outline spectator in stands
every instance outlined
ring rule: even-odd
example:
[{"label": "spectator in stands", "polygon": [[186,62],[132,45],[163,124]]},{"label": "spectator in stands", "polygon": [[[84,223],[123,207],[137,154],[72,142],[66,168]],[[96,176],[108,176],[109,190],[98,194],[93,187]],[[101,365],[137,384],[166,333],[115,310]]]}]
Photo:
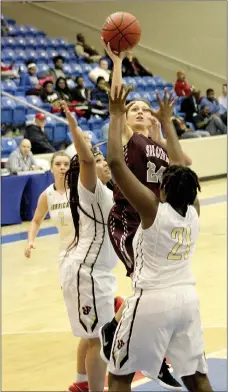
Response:
[{"label": "spectator in stands", "polygon": [[41,99],[46,103],[50,103],[48,104],[52,105],[58,101],[59,100],[59,96],[57,92],[54,89],[54,83],[51,81],[47,81],[43,84],[43,88],[41,94]]},{"label": "spectator in stands", "polygon": [[68,103],[66,104],[69,105],[73,100],[70,88],[68,86],[65,78],[61,77],[59,77],[56,82],[56,86],[55,89],[58,95],[59,99],[64,100]]},{"label": "spectator in stands", "polygon": [[1,63],[1,79],[14,79],[19,78],[19,74],[17,69],[14,69],[14,63],[12,63],[8,66],[2,62]]},{"label": "spectator in stands", "polygon": [[52,76],[54,81],[55,81],[60,77],[66,78],[66,76],[64,72],[63,73],[64,58],[61,56],[59,55],[53,58],[54,68],[52,69],[50,69],[51,76]]},{"label": "spectator in stands", "polygon": [[102,77],[98,77],[97,81],[96,86],[91,92],[91,98],[92,102],[96,103],[97,106],[102,108],[103,107],[108,108],[109,100],[108,94],[110,90],[110,89],[107,85],[105,79]]},{"label": "spectator in stands", "polygon": [[153,74],[146,68],[141,64],[137,58],[133,56],[133,53],[131,49],[128,49],[125,53],[126,55],[122,63],[122,72],[124,77],[131,76],[129,77],[142,76],[140,77],[147,76],[153,76]]},{"label": "spectator in stands", "polygon": [[190,96],[192,92],[192,90],[191,86],[187,83],[186,78],[186,74],[182,71],[178,71],[177,74],[177,79],[175,84],[175,88],[174,88],[177,95],[178,96],[180,97],[185,96]]},{"label": "spectator in stands", "polygon": [[97,51],[92,47],[87,44],[85,38],[82,34],[78,33],[76,37],[77,38],[77,42],[75,47],[75,51],[76,55],[84,58],[86,62],[90,63],[97,62],[99,61],[101,57]]},{"label": "spectator in stands", "polygon": [[172,119],[173,124],[176,130],[179,139],[184,139],[193,138],[206,137],[210,136],[210,133],[208,131],[204,130],[196,130],[196,131],[188,127],[184,120],[184,119],[181,118],[176,116],[173,116]]},{"label": "spectator in stands", "polygon": [[212,135],[227,134],[227,128],[225,124],[223,122],[220,117],[219,117],[215,114],[210,115],[210,110],[209,106],[205,105],[201,105],[200,112],[193,117],[193,121],[195,126],[197,130],[205,130],[209,132],[211,136]]},{"label": "spectator in stands", "polygon": [[224,108],[225,108],[227,112],[227,83],[226,83],[222,85],[222,94],[218,99],[219,104]]},{"label": "spectator in stands", "polygon": [[108,63],[105,59],[101,59],[99,62],[98,66],[92,69],[93,70],[89,73],[89,77],[93,83],[96,83],[98,78],[99,77],[100,77],[104,78],[106,82],[109,82],[110,74],[110,72],[108,68]]},{"label": "spectator in stands", "polygon": [[206,90],[206,98],[203,98],[201,104],[202,106],[206,106],[210,108],[209,109],[210,114],[217,114],[219,117],[220,108],[219,103],[217,99],[216,97],[215,99],[215,94],[213,89],[210,88]]},{"label": "spectator in stands", "polygon": [[192,94],[187,97],[184,98],[181,103],[181,112],[185,113],[185,121],[193,123],[193,116],[199,113],[199,106],[201,101],[200,96],[200,91],[194,88],[193,89]]},{"label": "spectator in stands", "polygon": [[1,15],[1,36],[8,36],[9,32],[9,26],[3,15]]},{"label": "spectator in stands", "polygon": [[31,151],[31,142],[27,139],[23,139],[20,144],[18,148],[10,154],[10,155],[7,162],[6,167],[10,172],[12,174],[17,174],[18,172],[27,171],[38,170],[40,169],[36,164],[35,160]]},{"label": "spectator in stands", "polygon": [[46,134],[44,130],[46,119],[45,115],[42,113],[37,113],[35,117],[35,123],[27,126],[25,130],[25,138],[29,139],[32,145],[32,152],[35,154],[50,153],[55,152],[55,148],[51,145]]},{"label": "spectator in stands", "polygon": [[27,95],[40,95],[41,91],[41,85],[39,84],[39,80],[37,76],[37,68],[35,63],[29,63],[27,67],[28,73],[24,75],[22,73],[21,78],[21,84],[25,85],[27,89],[26,94]]},{"label": "spectator in stands", "polygon": [[73,99],[81,103],[84,103],[90,101],[91,91],[91,90],[85,87],[85,82],[83,77],[81,76],[77,76],[75,82],[76,80],[76,87],[71,90],[72,95]]}]

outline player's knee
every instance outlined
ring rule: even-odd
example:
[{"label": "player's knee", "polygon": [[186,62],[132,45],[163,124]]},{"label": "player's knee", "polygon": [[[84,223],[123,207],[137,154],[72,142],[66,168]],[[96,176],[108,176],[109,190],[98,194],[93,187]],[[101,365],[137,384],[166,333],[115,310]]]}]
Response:
[{"label": "player's knee", "polygon": [[121,376],[115,375],[109,372],[108,380],[109,392],[123,391],[128,391],[130,387],[134,374],[132,374]]},{"label": "player's knee", "polygon": [[91,338],[93,339],[88,339],[88,344],[89,348],[101,347],[100,346],[100,342],[99,338]]}]

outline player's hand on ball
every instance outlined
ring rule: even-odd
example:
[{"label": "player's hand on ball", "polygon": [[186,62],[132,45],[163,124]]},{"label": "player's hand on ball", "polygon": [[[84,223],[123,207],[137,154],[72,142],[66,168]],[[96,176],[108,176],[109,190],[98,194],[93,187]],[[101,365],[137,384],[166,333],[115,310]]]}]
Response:
[{"label": "player's hand on ball", "polygon": [[124,114],[134,103],[135,102],[132,102],[127,105],[126,104],[126,99],[130,91],[134,90],[131,86],[127,87],[126,86],[122,84],[120,90],[119,90],[118,86],[115,86],[114,98],[112,98],[110,92],[109,95],[109,110],[111,115],[120,116]]},{"label": "player's hand on ball", "polygon": [[108,55],[111,59],[113,62],[114,63],[121,61],[122,61],[123,57],[124,57],[124,53],[122,51],[121,53],[113,52],[111,48],[109,43],[106,44],[102,36],[101,38],[101,42]]},{"label": "player's hand on ball", "polygon": [[24,251],[25,257],[29,258],[31,257],[31,253],[32,249],[35,249],[35,247],[34,243],[28,243],[25,249],[25,253]]},{"label": "player's hand on ball", "polygon": [[69,124],[69,126],[73,126],[77,127],[78,125],[76,118],[72,115],[68,107],[67,103],[63,100],[61,100],[60,103],[60,107],[61,109],[65,114]]},{"label": "player's hand on ball", "polygon": [[163,98],[161,98],[158,91],[156,91],[156,95],[157,101],[159,105],[159,109],[155,111],[156,110],[150,109],[152,116],[156,117],[160,122],[161,123],[165,121],[170,120],[173,115],[173,112],[174,106],[178,98],[173,99],[174,90],[169,95],[167,88],[165,88]]}]

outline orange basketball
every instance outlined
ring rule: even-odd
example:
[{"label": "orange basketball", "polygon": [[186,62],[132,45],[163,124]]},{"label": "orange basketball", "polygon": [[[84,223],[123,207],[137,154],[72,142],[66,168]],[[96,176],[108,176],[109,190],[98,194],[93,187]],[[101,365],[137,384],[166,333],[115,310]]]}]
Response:
[{"label": "orange basketball", "polygon": [[139,23],[135,16],[125,12],[118,12],[109,16],[106,20],[102,28],[102,36],[106,44],[109,42],[112,50],[118,52],[118,53],[130,48],[132,48],[137,45],[140,39],[141,35],[141,28]]}]

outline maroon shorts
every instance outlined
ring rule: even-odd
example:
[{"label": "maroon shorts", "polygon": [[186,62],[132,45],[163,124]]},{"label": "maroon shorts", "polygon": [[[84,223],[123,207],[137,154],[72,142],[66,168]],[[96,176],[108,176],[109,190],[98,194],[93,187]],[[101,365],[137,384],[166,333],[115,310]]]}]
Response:
[{"label": "maroon shorts", "polygon": [[110,212],[108,222],[108,227],[110,239],[116,253],[125,266],[127,271],[127,277],[133,272],[134,266],[134,260],[133,247],[132,245],[134,236],[137,230],[140,223],[140,218],[137,212],[130,205],[126,203],[119,203],[114,205]]}]

